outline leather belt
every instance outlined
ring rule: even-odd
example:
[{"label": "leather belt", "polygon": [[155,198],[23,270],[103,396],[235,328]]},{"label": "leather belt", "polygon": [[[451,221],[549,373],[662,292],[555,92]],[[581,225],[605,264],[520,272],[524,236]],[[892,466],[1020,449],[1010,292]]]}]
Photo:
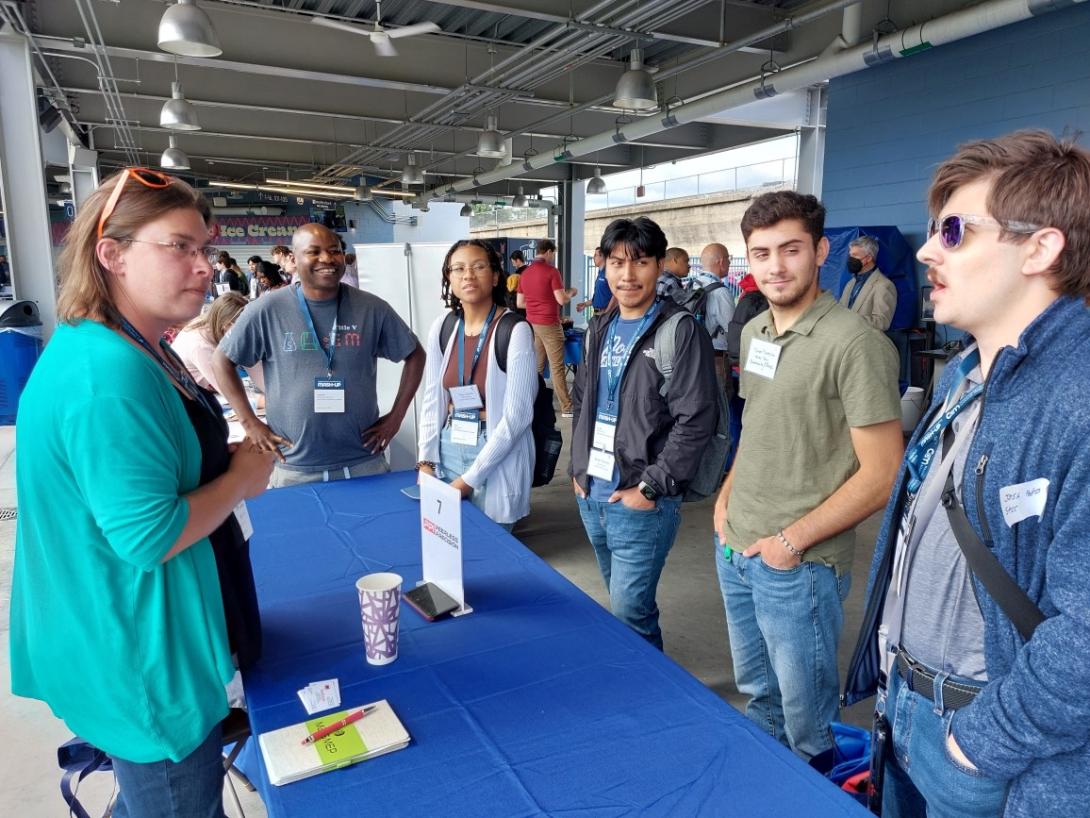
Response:
[{"label": "leather belt", "polygon": [[[899,674],[913,692],[920,694],[930,701],[934,702],[934,682],[937,672],[918,662],[902,649],[896,654],[896,665]],[[969,705],[983,688],[947,679],[941,685],[943,709],[961,709]]]}]

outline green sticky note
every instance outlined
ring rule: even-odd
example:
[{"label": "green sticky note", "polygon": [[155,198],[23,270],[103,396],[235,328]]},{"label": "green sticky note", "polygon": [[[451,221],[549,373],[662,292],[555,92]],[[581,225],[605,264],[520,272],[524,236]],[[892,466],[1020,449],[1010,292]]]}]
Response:
[{"label": "green sticky note", "polygon": [[[367,749],[357,728],[358,720],[314,743],[323,766],[366,754]],[[306,721],[307,733],[312,733],[345,718],[353,711],[347,710],[325,715],[319,718]]]}]

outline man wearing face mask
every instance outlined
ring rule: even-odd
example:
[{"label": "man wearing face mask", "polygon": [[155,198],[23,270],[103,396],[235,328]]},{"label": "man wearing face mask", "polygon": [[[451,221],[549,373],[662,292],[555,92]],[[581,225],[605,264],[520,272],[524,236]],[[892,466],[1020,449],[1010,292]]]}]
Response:
[{"label": "man wearing face mask", "polygon": [[895,285],[877,268],[876,262],[879,249],[878,242],[870,236],[860,236],[850,243],[847,266],[853,277],[845,286],[839,300],[840,305],[858,314],[871,325],[883,332],[889,329],[897,304],[897,293]]}]

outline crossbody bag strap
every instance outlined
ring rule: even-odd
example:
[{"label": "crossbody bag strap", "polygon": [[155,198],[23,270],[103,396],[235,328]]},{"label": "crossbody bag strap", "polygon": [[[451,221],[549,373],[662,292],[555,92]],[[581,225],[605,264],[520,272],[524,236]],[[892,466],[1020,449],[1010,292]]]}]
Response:
[{"label": "crossbody bag strap", "polygon": [[995,554],[985,546],[972,527],[956,494],[952,469],[947,477],[942,499],[953,533],[971,571],[977,576],[1004,613],[1016,627],[1024,640],[1028,641],[1039,624],[1044,621],[1045,616],[1001,564]]}]

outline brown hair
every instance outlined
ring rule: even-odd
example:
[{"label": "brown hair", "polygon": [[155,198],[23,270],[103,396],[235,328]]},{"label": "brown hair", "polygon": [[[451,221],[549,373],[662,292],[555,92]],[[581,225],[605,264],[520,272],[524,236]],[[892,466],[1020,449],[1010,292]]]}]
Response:
[{"label": "brown hair", "polygon": [[292,252],[290,248],[284,245],[277,245],[272,248],[271,252],[271,256],[273,257],[290,255]]},{"label": "brown hair", "polygon": [[218,297],[207,311],[190,322],[184,329],[200,331],[213,345],[218,345],[228,330],[249,302],[247,298],[238,292],[230,291]]},{"label": "brown hair", "polygon": [[501,259],[497,251],[491,244],[479,239],[457,240],[448,251],[444,259],[442,269],[442,283],[441,296],[444,303],[458,315],[462,315],[463,311],[460,300],[452,293],[450,281],[452,256],[458,250],[465,247],[475,247],[484,251],[492,273],[499,276],[497,282],[492,291],[492,301],[499,306],[505,306],[506,286],[506,280]]},{"label": "brown hair", "polygon": [[741,223],[741,229],[746,243],[754,230],[771,227],[783,221],[792,220],[800,221],[813,239],[815,248],[823,236],[826,211],[823,205],[815,196],[794,191],[778,191],[763,194],[755,198],[743,216]]},{"label": "brown hair", "polygon": [[546,238],[537,242],[535,250],[536,255],[540,256],[551,251],[555,252],[557,248],[555,242]]},{"label": "brown hair", "polygon": [[684,248],[676,247],[671,247],[666,250],[665,258],[668,260],[675,261],[684,259],[687,264],[689,261],[689,254]]},{"label": "brown hair", "polygon": [[[1090,302],[1090,171],[1090,152],[1068,140],[1061,141],[1045,130],[1022,130],[994,139],[973,141],[960,145],[957,153],[938,167],[928,195],[928,204],[931,214],[938,215],[957,189],[983,178],[992,182],[986,204],[988,214],[1001,223],[1020,222],[1057,229],[1065,235],[1065,245],[1050,272],[1057,288],[1063,295],[1076,296]],[[1018,243],[1027,240],[1026,234],[1000,230],[1000,241]]]},{"label": "brown hair", "polygon": [[[113,327],[118,326],[120,314],[110,292],[110,272],[100,263],[96,252],[99,218],[117,182],[119,173],[105,179],[83,204],[65,238],[58,262],[61,283],[57,307],[58,319],[65,323],[74,324],[84,319],[98,321]],[[123,240],[131,237],[138,229],[174,210],[191,209],[198,211],[206,225],[212,225],[211,209],[206,199],[188,184],[172,176],[172,183],[164,188],[150,188],[135,180],[127,180],[113,212],[104,226],[103,237]]]}]

